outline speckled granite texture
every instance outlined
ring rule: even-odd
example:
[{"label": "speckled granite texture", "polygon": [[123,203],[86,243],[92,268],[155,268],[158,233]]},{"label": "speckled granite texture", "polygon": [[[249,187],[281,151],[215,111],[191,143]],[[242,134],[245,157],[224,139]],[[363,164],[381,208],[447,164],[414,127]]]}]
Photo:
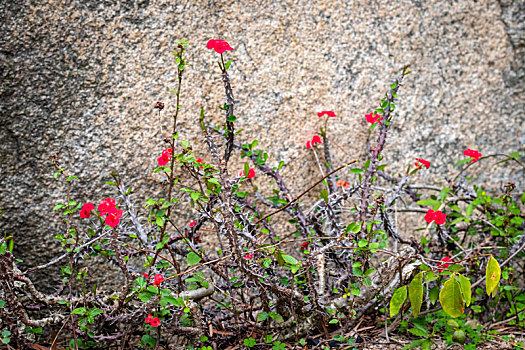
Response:
[{"label": "speckled granite texture", "polygon": [[[168,135],[169,117],[177,107],[169,91],[177,86],[172,51],[175,39],[189,38],[188,67],[182,90],[181,136],[188,138],[198,134],[197,120],[201,105],[216,121],[221,114],[217,108],[224,100],[215,53],[205,48],[208,38],[226,39],[236,49],[226,55],[234,59],[230,72],[237,104],[237,128],[243,128],[242,140],[260,139],[259,145],[269,150],[271,162],[286,160],[285,176],[297,193],[320,175],[311,155],[304,146],[321,124],[315,113],[332,109],[337,115],[328,126],[335,152],[334,163],[338,164],[361,155],[369,131],[363,116],[374,108],[388,87],[388,83],[404,64],[411,63],[413,72],[402,89],[386,157],[394,169],[403,169],[418,156],[433,162],[427,176],[437,179],[452,168],[452,164],[462,158],[461,151],[470,147],[485,153],[507,153],[525,149],[524,91],[525,3],[521,1],[448,1],[340,1],[203,1],[26,1],[16,0],[0,2],[0,115],[0,208],[6,213],[0,217],[2,231],[16,235],[17,250],[28,265],[48,260],[53,250],[46,241],[60,230],[59,219],[48,220],[53,205],[63,196],[65,188],[53,178],[48,156],[54,152],[81,181],[71,192],[80,201],[96,201],[114,194],[105,184],[109,171],[117,168],[125,181],[140,189],[140,197],[159,194],[153,185],[159,178],[151,173],[163,147],[162,138]],[[502,181],[513,180],[524,187],[524,171],[509,163],[479,178],[495,188]],[[152,108],[157,99],[167,104],[161,116]],[[474,170],[492,169],[492,160]]]}]

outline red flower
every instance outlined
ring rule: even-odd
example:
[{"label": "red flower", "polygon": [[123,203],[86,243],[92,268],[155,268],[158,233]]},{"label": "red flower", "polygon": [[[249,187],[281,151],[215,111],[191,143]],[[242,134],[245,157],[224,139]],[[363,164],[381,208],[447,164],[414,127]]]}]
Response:
[{"label": "red flower", "polygon": [[157,159],[159,166],[163,166],[167,164],[169,160],[169,158],[172,154],[172,150],[170,149],[166,149],[162,151],[162,155],[158,158]]},{"label": "red flower", "polygon": [[161,282],[165,281],[164,280],[164,278],[161,274],[157,274],[156,276],[155,274],[154,280],[152,284],[157,287],[160,286]]},{"label": "red flower", "polygon": [[435,222],[437,225],[441,225],[445,223],[446,219],[446,214],[445,214],[440,211],[436,211],[434,217]]},{"label": "red flower", "polygon": [[189,227],[191,228],[195,226],[196,222],[195,221],[191,221],[193,222],[190,222]]},{"label": "red flower", "polygon": [[301,250],[305,250],[309,248],[308,247],[310,243],[308,240],[307,242],[305,242],[301,243]]},{"label": "red flower", "polygon": [[316,135],[315,134],[310,142],[309,140],[306,144],[306,148],[309,149],[317,143],[322,144],[322,142],[320,136]]},{"label": "red flower", "polygon": [[145,322],[148,324],[152,325],[151,326],[156,328],[157,327],[160,325],[160,319],[157,317],[153,317],[150,313],[146,318]]},{"label": "red flower", "polygon": [[438,271],[442,271],[446,269],[449,265],[448,263],[453,261],[448,257],[444,257],[438,265]]},{"label": "red flower", "polygon": [[150,325],[155,328],[159,326],[160,324],[160,319],[157,317],[155,317],[151,319],[151,321]]},{"label": "red flower", "polygon": [[207,46],[208,49],[214,49],[217,53],[221,54],[228,50],[234,50],[230,46],[226,41],[222,40],[220,40],[212,39],[208,41]]},{"label": "red flower", "polygon": [[[251,179],[255,177],[255,172],[254,168],[250,168],[248,174],[247,178]],[[239,175],[242,176],[246,176],[244,172],[245,171],[241,171]]]},{"label": "red flower", "polygon": [[85,203],[82,208],[80,212],[80,217],[83,218],[89,218],[90,216],[90,212],[95,209],[95,208],[93,203]]},{"label": "red flower", "polygon": [[342,188],[347,189],[351,186],[350,185],[347,181],[343,180],[338,180],[337,182],[336,180],[336,185],[339,186],[344,187]]},{"label": "red flower", "polygon": [[425,160],[420,158],[416,158],[417,162],[415,164],[416,167],[421,168],[424,166],[429,170],[430,164],[431,163]]},{"label": "red flower", "polygon": [[319,113],[318,112],[318,117],[321,117],[326,114],[329,117],[334,117],[336,116],[334,112],[332,111],[323,111]]},{"label": "red flower", "polygon": [[381,116],[378,114],[370,113],[365,115],[366,121],[372,124],[376,123],[379,119],[379,121],[383,120],[382,116]]},{"label": "red flower", "polygon": [[425,216],[426,223],[430,223],[434,220],[437,225],[441,225],[445,223],[446,219],[446,214],[441,212],[442,211],[434,211],[430,208]]},{"label": "red flower", "polygon": [[427,214],[425,216],[425,220],[427,223],[431,223],[434,219],[434,217],[435,211],[431,209],[430,208],[427,212]]},{"label": "red flower", "polygon": [[474,162],[475,162],[479,160],[479,159],[482,155],[481,153],[475,150],[468,149],[463,152],[463,154],[466,156],[474,158],[471,160]]},{"label": "red flower", "polygon": [[144,273],[142,273],[142,277],[143,275],[145,279],[148,279],[149,275],[148,277],[148,274]]},{"label": "red flower", "polygon": [[201,158],[196,158],[196,163],[203,163],[203,159]]},{"label": "red flower", "polygon": [[116,210],[115,208],[115,211],[110,212],[105,219],[105,223],[111,227],[114,228],[119,224],[121,216],[122,216],[123,212],[123,210]]},{"label": "red flower", "polygon": [[114,199],[110,198],[102,200],[98,207],[98,210],[101,216],[103,216],[109,213],[116,211],[116,204]]},{"label": "red flower", "polygon": [[244,257],[244,259],[250,260],[254,258],[254,254],[246,254]]}]

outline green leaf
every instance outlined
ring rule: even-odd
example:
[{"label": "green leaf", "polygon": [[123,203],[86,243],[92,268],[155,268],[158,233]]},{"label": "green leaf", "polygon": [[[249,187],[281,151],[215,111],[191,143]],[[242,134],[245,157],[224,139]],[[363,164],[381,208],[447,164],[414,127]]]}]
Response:
[{"label": "green leaf", "polygon": [[164,300],[175,306],[182,306],[180,302],[175,298],[171,296],[164,296],[163,299]]},{"label": "green leaf", "polygon": [[138,298],[143,302],[145,303],[151,300],[151,298],[156,294],[154,294],[150,292],[146,291],[138,294]]},{"label": "green leaf", "polygon": [[185,140],[181,140],[181,145],[182,143],[183,147],[188,148],[189,144],[189,142]]},{"label": "green leaf", "polygon": [[294,257],[287,255],[282,255],[283,260],[287,263],[291,264],[292,265],[297,265],[298,262],[297,261]]},{"label": "green leaf", "polygon": [[436,302],[438,298],[439,294],[439,288],[438,286],[434,286],[434,287],[430,289],[429,295],[429,299],[433,306]]},{"label": "green leaf", "polygon": [[446,187],[442,189],[440,193],[440,197],[441,201],[444,201],[448,195],[448,193],[450,190],[450,188]]},{"label": "green leaf", "polygon": [[229,70],[228,69],[230,66],[232,62],[232,59],[229,59],[227,63],[225,65],[225,70]]},{"label": "green leaf", "polygon": [[267,314],[269,313],[262,311],[264,312],[260,312],[257,316],[257,322],[261,322],[267,319],[269,315]]},{"label": "green leaf", "polygon": [[473,203],[470,203],[467,207],[465,212],[465,216],[471,216],[475,207]]},{"label": "green leaf", "polygon": [[443,309],[445,313],[454,318],[461,316],[464,312],[465,305],[461,291],[459,282],[454,278],[449,278],[445,283],[439,294],[439,299]]},{"label": "green leaf", "polygon": [[358,244],[359,247],[362,248],[367,246],[368,244],[368,240],[364,239],[359,239]]},{"label": "green leaf", "polygon": [[407,297],[407,286],[403,286],[401,287],[396,289],[391,299],[390,304],[390,317],[392,317],[396,315],[405,301]]},{"label": "green leaf", "polygon": [[429,334],[425,331],[421,329],[417,328],[412,328],[408,330],[411,333],[417,336],[423,337],[427,337],[428,335]]},{"label": "green leaf", "polygon": [[368,168],[370,164],[370,159],[367,159],[366,163],[365,161],[364,170],[366,171]]},{"label": "green leaf", "polygon": [[509,153],[509,155],[508,156],[516,160],[518,160],[519,156],[519,152],[512,152],[514,153]]},{"label": "green leaf", "polygon": [[3,255],[6,253],[7,246],[7,242],[5,241],[3,241],[0,245],[0,254]]},{"label": "green leaf", "polygon": [[274,320],[280,323],[284,322],[284,320],[282,316],[280,314],[276,313],[272,315],[271,315]]},{"label": "green leaf", "polygon": [[195,201],[197,201],[199,198],[200,197],[200,193],[198,192],[192,192],[190,195],[191,198]]},{"label": "green leaf", "polygon": [[85,315],[86,313],[86,309],[83,307],[79,307],[81,308],[77,308],[72,311],[71,314]]},{"label": "green leaf", "polygon": [[352,173],[362,173],[363,171],[363,169],[358,168],[354,168],[349,171]]},{"label": "green leaf", "polygon": [[3,308],[5,305],[5,301],[4,300],[0,300],[0,308]]},{"label": "green leaf", "polygon": [[[254,339],[250,337],[251,338],[244,339],[244,341],[243,342],[245,346],[252,347],[256,345],[256,343],[255,339]],[[231,62],[231,59],[230,60]]]},{"label": "green leaf", "polygon": [[435,207],[437,206],[441,206],[441,202],[437,200],[429,199],[425,199],[427,200],[421,200],[417,201],[418,206],[419,205],[426,206],[431,206]]},{"label": "green leaf", "polygon": [[195,265],[201,261],[202,259],[201,257],[194,252],[190,252],[187,256],[187,262],[189,266],[191,266]]},{"label": "green leaf", "polygon": [[419,272],[414,278],[409,285],[408,289],[409,293],[409,297],[411,304],[411,308],[413,316],[416,317],[419,315],[422,303],[423,295],[423,284],[422,286],[423,272]]},{"label": "green leaf", "polygon": [[456,167],[462,164],[464,164],[469,162],[473,159],[470,157],[467,158],[462,160],[461,160],[454,164],[454,167]]},{"label": "green leaf", "polygon": [[488,295],[493,297],[496,295],[497,289],[501,275],[501,270],[499,265],[496,259],[491,255],[487,265],[486,272],[486,291]]},{"label": "green leaf", "polygon": [[328,202],[328,191],[326,189],[322,189],[320,192],[320,195],[322,199],[326,202]]},{"label": "green leaf", "polygon": [[235,122],[236,120],[236,116],[232,115],[231,115],[227,117],[227,121],[230,122]]},{"label": "green leaf", "polygon": [[431,271],[427,271],[429,272],[425,273],[424,279],[426,283],[432,282],[433,281],[439,278],[433,273],[435,272]]},{"label": "green leaf", "polygon": [[249,166],[248,162],[245,162],[244,165],[244,172],[245,176],[248,176],[250,167]]},{"label": "green leaf", "polygon": [[470,305],[471,301],[471,284],[470,280],[466,277],[460,274],[458,274],[458,280],[460,285],[460,289],[463,296],[463,300],[464,300],[467,307]]},{"label": "green leaf", "polygon": [[450,327],[458,328],[460,327],[459,323],[455,320],[454,319],[450,319],[447,321],[447,325],[452,326]]},{"label": "green leaf", "polygon": [[53,209],[54,211],[59,209],[65,206],[64,204],[60,203],[59,203],[55,205]]}]

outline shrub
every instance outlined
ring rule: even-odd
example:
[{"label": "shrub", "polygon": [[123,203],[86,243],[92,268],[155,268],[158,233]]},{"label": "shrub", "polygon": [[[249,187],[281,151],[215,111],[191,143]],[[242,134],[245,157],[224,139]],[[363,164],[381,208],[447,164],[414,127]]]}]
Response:
[{"label": "shrub", "polygon": [[[524,297],[522,275],[525,240],[523,233],[525,194],[517,202],[514,184],[505,185],[503,194],[489,195],[481,187],[468,185],[466,175],[469,168],[496,158],[521,164],[518,152],[507,155],[483,155],[475,150],[465,150],[457,175],[447,179],[444,188],[411,184],[412,175],[430,168],[432,162],[418,157],[404,172],[386,172],[383,152],[395,115],[398,94],[409,71],[406,65],[396,76],[376,109],[363,116],[376,140],[368,150],[366,158],[352,160],[340,165],[332,162],[328,123],[338,116],[332,111],[318,112],[322,127],[305,146],[314,156],[322,177],[297,196],[280,173],[285,163],[272,164],[257,140],[241,143],[236,129],[235,100],[228,72],[232,60],[225,61],[225,52],[233,50],[227,42],[213,39],[207,46],[220,54],[219,66],[225,91],[224,124],[214,127],[202,108],[199,121],[208,154],[205,160],[196,156],[190,142],[181,138],[177,131],[183,75],[188,64],[184,54],[189,42],[179,41],[174,55],[178,73],[178,86],[174,92],[177,107],[165,148],[159,151],[155,172],[167,179],[162,185],[164,197],[147,199],[139,211],[132,198],[133,191],[116,172],[107,184],[115,188],[115,197],[83,203],[67,194],[64,201],[53,208],[65,217],[66,229],[56,236],[66,252],[45,265],[20,271],[12,254],[13,238],[7,235],[0,243],[0,311],[3,342],[27,347],[37,334],[55,329],[54,344],[59,336],[67,340],[70,348],[103,348],[116,344],[124,348],[136,345],[144,348],[173,347],[177,344],[206,349],[215,342],[219,347],[239,343],[248,348],[258,346],[284,350],[286,342],[295,341],[302,345],[315,340],[307,336],[322,332],[322,343],[355,341],[345,335],[365,315],[380,317],[384,312],[386,333],[401,325],[419,338],[411,346],[430,347],[433,333],[428,330],[428,316],[442,308],[441,319],[464,318],[466,308],[470,317],[485,322],[506,322],[523,325]],[[86,280],[88,273],[78,265],[101,256],[120,270],[124,283],[119,291],[76,288],[72,280]],[[27,274],[60,263],[64,289],[55,295],[43,295],[34,286]],[[419,240],[405,240],[395,226],[398,211],[416,212],[427,222]],[[51,159],[57,177],[73,187],[76,180],[53,155]],[[177,209],[191,210],[194,220],[181,227]],[[244,162],[242,169],[232,169],[231,158],[238,155]],[[414,328],[407,327],[406,316],[410,306]],[[157,101],[155,107],[161,114],[165,104]],[[486,293],[480,287],[484,280]]]}]

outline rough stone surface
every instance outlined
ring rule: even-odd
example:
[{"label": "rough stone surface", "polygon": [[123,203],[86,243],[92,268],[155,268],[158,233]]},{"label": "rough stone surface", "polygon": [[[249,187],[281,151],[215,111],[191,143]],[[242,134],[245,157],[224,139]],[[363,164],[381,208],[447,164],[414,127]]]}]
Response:
[{"label": "rough stone surface", "polygon": [[[243,141],[259,140],[259,145],[269,151],[271,162],[286,161],[284,175],[298,194],[320,175],[313,156],[304,146],[321,125],[316,112],[333,109],[338,117],[331,119],[328,130],[334,145],[334,164],[339,164],[362,155],[369,130],[363,116],[374,108],[388,87],[388,83],[404,64],[411,64],[413,72],[402,89],[386,157],[391,169],[404,169],[418,156],[433,162],[427,176],[436,179],[449,172],[465,148],[479,149],[483,154],[512,152],[524,149],[525,49],[525,2],[508,0],[492,1],[352,1],[340,0],[318,1],[145,1],[31,1],[13,0],[0,3],[0,113],[0,208],[6,213],[0,217],[2,231],[15,235],[17,251],[29,266],[49,259],[55,249],[48,240],[63,228],[50,209],[65,195],[63,183],[54,180],[48,156],[56,152],[81,182],[72,188],[72,195],[80,201],[95,201],[115,195],[105,183],[110,170],[118,170],[125,182],[140,190],[138,199],[151,195],[160,196],[159,177],[151,173],[163,147],[162,138],[169,135],[170,117],[177,107],[168,90],[176,88],[175,66],[172,54],[175,39],[189,38],[188,67],[182,90],[182,114],[179,125],[182,137],[191,139],[198,134],[197,120],[201,105],[215,121],[222,115],[217,107],[225,101],[215,53],[205,48],[208,38],[226,39],[235,50],[225,55],[234,59],[230,70],[235,97],[240,101],[235,112]],[[511,163],[492,169],[494,159],[472,168],[476,174],[489,168],[490,172],[480,176],[479,181],[495,187],[510,179],[524,186],[524,171]],[[160,117],[152,107],[157,100],[167,103]],[[189,213],[181,213],[181,219],[188,219]]]}]

